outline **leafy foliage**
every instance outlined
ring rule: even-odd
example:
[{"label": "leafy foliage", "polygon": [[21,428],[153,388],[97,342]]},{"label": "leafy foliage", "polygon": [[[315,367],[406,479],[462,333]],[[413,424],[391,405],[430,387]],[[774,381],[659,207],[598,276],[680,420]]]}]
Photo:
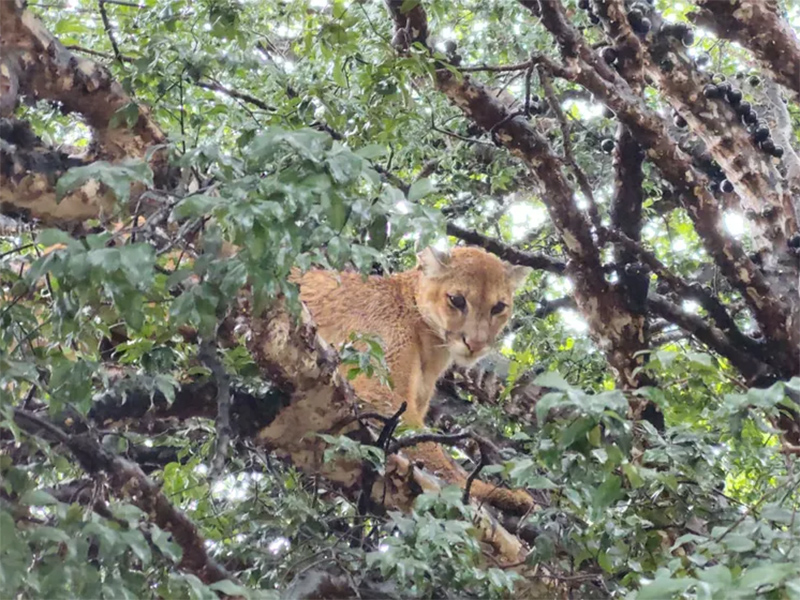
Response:
[{"label": "leafy foliage", "polygon": [[[510,384],[497,405],[482,405],[464,389],[454,399],[464,410],[453,419],[513,439],[515,451],[481,473],[543,494],[542,508],[524,519],[535,540],[525,564],[507,568],[487,560],[473,535],[472,511],[457,488],[419,497],[411,514],[366,515],[351,497],[274,459],[242,437],[220,473],[210,474],[215,436],[213,421],[203,417],[125,423],[92,422],[98,399],[113,389],[131,403],[172,405],[183,385],[207,376],[196,341],[181,334],[186,325],[211,338],[242,287],[248,284],[259,309],[281,293],[296,305],[297,289],[287,281],[293,268],[348,268],[367,275],[412,267],[415,247],[443,240],[445,218],[532,253],[565,254],[526,167],[474,128],[445,98],[424,84],[432,63],[418,54],[399,55],[392,45],[392,24],[380,2],[292,0],[269,2],[143,0],[139,3],[106,3],[123,59],[107,61],[113,76],[166,127],[171,161],[193,180],[165,192],[146,163],[96,163],[69,171],[56,182],[60,197],[91,179],[105,184],[124,208],[134,182],[161,200],[162,211],[146,219],[120,211],[121,227],[76,237],[54,229],[0,236],[0,597],[107,597],[214,598],[218,593],[283,598],[309,572],[340,576],[366,597],[516,597],[526,579],[551,579],[589,594],[633,598],[800,598],[800,475],[797,454],[782,453],[774,420],[800,397],[798,377],[766,389],[746,389],[731,363],[661,321],[645,368],[660,384],[635,392],[657,404],[667,418],[665,432],[626,418],[629,396],[614,388],[614,376],[575,310],[539,311],[574,294],[569,280],[551,273],[532,274],[515,307],[516,317],[503,346],[512,384],[535,367],[545,372],[535,383],[547,389],[523,419],[504,411],[517,400]],[[54,495],[85,476],[50,439],[22,433],[12,412],[18,407],[45,409],[59,426],[98,428],[110,448],[133,459],[147,455],[149,473],[206,538],[206,551],[238,577],[209,585],[181,569],[182,547],[137,508],[114,500],[100,482],[90,500]],[[431,29],[457,44],[466,65],[525,62],[533,51],[552,52],[552,40],[516,2],[425,1]],[[657,171],[646,167],[643,240],[673,272],[708,283],[729,306],[742,300],[711,265],[686,212],[676,207]],[[573,151],[606,213],[613,187],[611,159],[599,146],[617,127],[585,91],[567,82],[554,83],[573,130]],[[113,49],[94,2],[31,5],[64,45],[112,55]],[[56,108],[35,103],[20,110],[46,141],[64,140],[81,149],[90,143],[87,128]],[[731,77],[758,73],[742,49],[701,34],[692,56],[708,56],[716,71]],[[354,337],[340,354],[353,373],[390,381],[380,340]],[[220,353],[235,388],[266,399],[271,389],[241,346]],[[340,455],[383,469],[384,450],[324,434],[328,460]],[[524,76],[485,73],[486,82],[525,98]],[[592,43],[604,39],[582,11],[572,15]],[[657,1],[668,19],[685,21],[686,5]],[[742,237],[742,215],[730,213],[729,233]],[[755,327],[744,309],[734,319],[746,333]],[[663,110],[667,104],[649,89],[647,105]],[[128,106],[115,115],[120,126],[137,113]],[[550,142],[561,152],[565,140],[550,126]],[[800,135],[797,107],[791,104],[794,136]],[[687,311],[706,318],[706,309],[687,304]]]}]

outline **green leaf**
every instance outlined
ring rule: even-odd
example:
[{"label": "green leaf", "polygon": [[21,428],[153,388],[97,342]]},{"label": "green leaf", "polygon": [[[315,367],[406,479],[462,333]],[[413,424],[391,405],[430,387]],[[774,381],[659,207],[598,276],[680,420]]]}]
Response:
[{"label": "green leaf", "polygon": [[635,489],[640,487],[645,483],[639,472],[638,468],[634,465],[630,463],[626,463],[622,465],[622,469],[628,479],[631,487]]},{"label": "green leaf", "polygon": [[385,155],[387,153],[387,149],[384,145],[378,144],[370,144],[356,150],[355,154],[367,160],[373,160],[380,157]]},{"label": "green leaf", "polygon": [[58,501],[54,497],[44,490],[36,489],[25,492],[19,500],[20,504],[26,505],[45,506],[58,504]]},{"label": "green leaf", "polygon": [[152,542],[165,556],[176,563],[180,561],[182,557],[183,550],[180,545],[179,545],[173,541],[170,534],[164,531],[153,523],[150,528]]},{"label": "green leaf", "polygon": [[340,231],[344,228],[347,220],[347,208],[342,197],[338,195],[336,195],[331,198],[331,204],[329,212],[329,218],[331,222],[331,225],[335,230]]},{"label": "green leaf", "polygon": [[37,243],[38,243],[46,247],[57,245],[67,245],[74,241],[74,238],[64,231],[58,229],[54,229],[45,229],[40,232],[37,237]]},{"label": "green leaf", "polygon": [[615,475],[610,475],[600,486],[595,492],[593,496],[594,504],[599,507],[608,507],[624,496],[621,487],[621,478]]},{"label": "green leaf", "polygon": [[239,596],[250,597],[249,590],[227,579],[225,580],[218,581],[209,585],[210,589],[220,592],[229,596]]},{"label": "green leaf", "polygon": [[407,197],[410,202],[417,202],[434,190],[434,187],[429,178],[422,178],[415,181],[410,187],[408,191]]},{"label": "green leaf", "polygon": [[379,251],[385,248],[388,238],[388,218],[384,215],[377,215],[371,222],[369,226],[368,231],[370,237],[369,242],[370,246]]},{"label": "green leaf", "polygon": [[573,389],[573,388],[559,373],[552,371],[543,373],[536,377],[533,383],[537,386],[565,391]]},{"label": "green leaf", "polygon": [[748,552],[756,548],[755,542],[750,538],[743,535],[734,534],[730,534],[722,541],[728,549],[737,552]]},{"label": "green leaf", "polygon": [[421,0],[403,0],[402,5],[401,3],[400,11],[402,14],[406,14],[420,4]]},{"label": "green leaf", "polygon": [[675,594],[684,592],[697,583],[695,579],[688,578],[674,579],[666,577],[661,577],[654,580],[650,583],[643,586],[636,596],[636,600],[666,600],[670,598],[674,598]]},{"label": "green leaf", "polygon": [[56,184],[56,196],[59,201],[67,194],[91,180],[99,181],[109,187],[118,201],[127,202],[129,198],[131,184],[138,182],[152,187],[153,182],[153,173],[148,163],[139,159],[127,159],[117,164],[112,164],[105,161],[97,161],[85,166],[73,167],[60,177]]},{"label": "green leaf", "polygon": [[203,194],[194,194],[183,199],[176,205],[173,211],[174,218],[179,219],[204,216],[212,212],[218,206],[222,205],[224,199],[220,197]]}]

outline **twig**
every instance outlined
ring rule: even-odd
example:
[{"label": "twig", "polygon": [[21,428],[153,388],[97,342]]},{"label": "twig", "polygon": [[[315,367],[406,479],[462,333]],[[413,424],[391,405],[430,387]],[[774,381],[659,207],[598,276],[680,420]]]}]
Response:
[{"label": "twig", "polygon": [[8,256],[16,253],[21,252],[36,245],[33,243],[28,243],[14,248],[5,252],[0,253],[0,260]]},{"label": "twig", "polygon": [[446,226],[447,234],[463,240],[470,244],[477,245],[505,260],[513,264],[528,266],[536,269],[559,274],[563,273],[566,268],[565,263],[546,255],[522,251],[480,233],[462,228],[449,221]]},{"label": "twig", "polygon": [[480,457],[479,462],[467,478],[463,495],[463,503],[468,504],[472,485],[474,481],[478,476],[482,469],[489,464],[482,447],[479,443]]},{"label": "twig", "polygon": [[217,390],[216,399],[217,406],[216,427],[217,435],[214,456],[212,460],[211,477],[218,477],[224,469],[232,434],[230,419],[230,410],[231,400],[230,379],[218,357],[215,341],[202,340],[199,345],[198,352],[199,359],[211,372]]},{"label": "twig", "polygon": [[52,423],[30,412],[14,408],[14,421],[30,435],[43,431],[69,449],[86,472],[94,476],[104,471],[109,474],[111,486],[120,497],[127,498],[146,513],[160,528],[171,533],[175,541],[184,551],[178,568],[195,575],[207,584],[234,578],[207,554],[202,536],[198,533],[196,525],[170,502],[157,485],[147,477],[138,465],[109,451],[89,434],[69,435]]},{"label": "twig", "polygon": [[[65,48],[69,50],[80,52],[84,54],[101,58],[108,60],[113,60],[117,57],[107,53],[98,51],[78,45],[66,45]],[[117,58],[125,62],[130,63],[134,62],[135,58],[125,55],[121,55]]]},{"label": "twig", "polygon": [[431,123],[431,129],[437,132],[469,143],[473,143],[491,146],[495,144],[486,141],[461,135],[457,133],[444,129],[440,128],[436,126],[432,114]]},{"label": "twig", "polygon": [[199,87],[212,91],[216,91],[251,104],[266,111],[275,112],[277,109],[252,95],[234,90],[214,81],[208,82],[199,80],[194,83]]},{"label": "twig", "polygon": [[106,9],[105,4],[107,0],[98,0],[98,4],[104,28],[112,46],[114,56],[120,64],[124,64],[125,62],[121,53],[114,35]]},{"label": "twig", "polygon": [[399,424],[400,418],[405,412],[407,408],[407,402],[404,401],[400,406],[396,413],[386,421],[376,443],[377,446],[386,452],[386,448],[391,437]]},{"label": "twig", "polygon": [[522,71],[530,68],[533,64],[531,60],[521,63],[506,65],[498,65],[494,66],[488,65],[483,65],[459,67],[457,68],[462,72],[503,72]]},{"label": "twig", "polygon": [[593,194],[592,187],[584,171],[580,168],[574,155],[571,139],[571,127],[563,111],[554,90],[548,69],[540,63],[539,68],[539,77],[546,97],[560,125],[562,136],[563,149],[565,162],[569,165],[573,172],[580,188],[589,203],[589,216],[598,233],[602,226],[596,201]]}]

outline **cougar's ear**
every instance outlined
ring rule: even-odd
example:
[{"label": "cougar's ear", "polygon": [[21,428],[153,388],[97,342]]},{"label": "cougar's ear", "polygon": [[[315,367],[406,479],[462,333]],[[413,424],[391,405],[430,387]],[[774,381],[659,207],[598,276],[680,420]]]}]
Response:
[{"label": "cougar's ear", "polygon": [[418,263],[417,266],[423,273],[426,277],[435,277],[443,275],[446,271],[451,259],[450,250],[439,250],[432,247],[428,247],[417,254]]},{"label": "cougar's ear", "polygon": [[506,272],[510,282],[512,289],[516,291],[526,280],[533,271],[532,267],[520,265],[513,265],[506,262]]}]

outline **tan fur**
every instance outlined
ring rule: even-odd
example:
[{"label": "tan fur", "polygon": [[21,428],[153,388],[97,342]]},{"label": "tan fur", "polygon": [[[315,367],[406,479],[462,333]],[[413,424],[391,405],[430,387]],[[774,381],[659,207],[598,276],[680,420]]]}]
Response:
[{"label": "tan fur", "polygon": [[[300,297],[311,313],[323,339],[337,346],[348,340],[351,332],[380,336],[395,389],[391,390],[376,377],[359,376],[352,383],[360,398],[384,414],[396,412],[402,402],[408,402],[403,421],[412,426],[422,426],[438,379],[450,363],[471,364],[484,355],[508,321],[513,307],[513,293],[530,272],[530,268],[510,265],[479,248],[455,248],[450,253],[427,249],[418,255],[418,268],[386,277],[370,277],[365,280],[360,274],[314,270],[302,275],[295,273],[292,279],[300,285]],[[450,482],[464,484],[467,476],[434,444],[421,444],[409,452],[412,458],[419,459]],[[521,492],[508,492],[475,480],[472,490],[478,498],[492,496],[491,501],[521,513],[532,505],[531,497]],[[464,296],[466,310],[458,310],[447,296]],[[503,302],[506,308],[494,315],[491,309]]]}]

